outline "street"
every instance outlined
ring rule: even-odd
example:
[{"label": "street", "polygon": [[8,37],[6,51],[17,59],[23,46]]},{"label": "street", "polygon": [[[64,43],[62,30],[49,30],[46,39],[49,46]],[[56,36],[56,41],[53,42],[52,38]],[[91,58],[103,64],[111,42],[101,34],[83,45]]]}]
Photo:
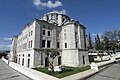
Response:
[{"label": "street", "polygon": [[11,68],[4,62],[0,59],[0,80],[33,80],[25,76]]},{"label": "street", "polygon": [[120,80],[120,60],[119,62],[114,64],[111,66],[107,68],[92,76],[85,80]]}]

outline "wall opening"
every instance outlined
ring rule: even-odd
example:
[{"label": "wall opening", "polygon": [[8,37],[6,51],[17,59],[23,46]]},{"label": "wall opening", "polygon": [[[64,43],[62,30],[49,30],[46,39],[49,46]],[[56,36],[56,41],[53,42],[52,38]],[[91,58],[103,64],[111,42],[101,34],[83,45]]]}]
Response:
[{"label": "wall opening", "polygon": [[61,56],[59,56],[58,59],[58,65],[61,65]]},{"label": "wall opening", "polygon": [[22,64],[24,67],[24,57],[22,60]]},{"label": "wall opening", "polygon": [[30,59],[28,59],[28,67],[30,67]]},{"label": "wall opening", "polygon": [[83,56],[83,66],[85,63],[85,56]]},{"label": "wall opening", "polygon": [[47,56],[45,59],[45,67],[49,67],[49,61]]}]

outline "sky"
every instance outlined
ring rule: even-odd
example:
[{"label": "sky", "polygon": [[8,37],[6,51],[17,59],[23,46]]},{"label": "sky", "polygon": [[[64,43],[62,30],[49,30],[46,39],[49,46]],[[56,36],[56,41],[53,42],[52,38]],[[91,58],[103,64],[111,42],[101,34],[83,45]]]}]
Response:
[{"label": "sky", "polygon": [[90,31],[92,37],[94,37],[98,32],[98,34],[102,34],[106,31],[117,29],[120,29],[120,0],[0,0],[0,50],[5,50],[10,49],[11,41],[13,36],[17,35],[26,24],[31,22],[34,18],[38,18],[50,11],[57,10],[57,11],[64,10],[69,17],[79,22],[86,27],[86,31],[87,35]]}]

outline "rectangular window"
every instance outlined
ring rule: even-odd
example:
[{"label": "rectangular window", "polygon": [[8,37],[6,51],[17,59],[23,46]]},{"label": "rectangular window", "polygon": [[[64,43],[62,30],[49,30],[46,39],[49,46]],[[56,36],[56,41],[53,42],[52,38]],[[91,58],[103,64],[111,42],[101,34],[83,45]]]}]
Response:
[{"label": "rectangular window", "polygon": [[60,48],[60,42],[57,42],[57,48]]},{"label": "rectangular window", "polygon": [[30,42],[29,40],[28,47],[29,49],[30,47]]},{"label": "rectangular window", "polygon": [[75,32],[75,39],[77,39],[77,32]]},{"label": "rectangular window", "polygon": [[48,31],[48,36],[50,36],[50,31]]},{"label": "rectangular window", "polygon": [[76,48],[78,48],[78,42],[76,42]]},{"label": "rectangular window", "polygon": [[30,36],[30,31],[29,33],[29,38]]},{"label": "rectangular window", "polygon": [[42,40],[42,47],[45,48],[45,40]]},{"label": "rectangular window", "polygon": [[45,35],[45,30],[43,30],[43,35]]},{"label": "rectangular window", "polygon": [[51,41],[47,41],[47,48],[50,48],[51,44]]},{"label": "rectangular window", "polygon": [[67,43],[65,43],[65,48],[67,48]]},{"label": "rectangular window", "polygon": [[33,32],[31,29],[31,37],[33,33]]},{"label": "rectangular window", "polygon": [[64,33],[64,39],[66,39],[66,33]]},{"label": "rectangular window", "polygon": [[32,39],[31,41],[31,49],[32,47]]}]

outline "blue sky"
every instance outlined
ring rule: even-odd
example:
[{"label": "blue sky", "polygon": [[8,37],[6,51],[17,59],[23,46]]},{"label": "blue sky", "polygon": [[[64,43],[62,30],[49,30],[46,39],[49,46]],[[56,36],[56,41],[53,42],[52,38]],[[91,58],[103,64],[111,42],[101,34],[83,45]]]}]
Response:
[{"label": "blue sky", "polygon": [[11,39],[14,35],[17,35],[24,26],[26,24],[33,20],[35,18],[37,18],[43,15],[43,14],[53,10],[60,10],[65,9],[67,15],[72,18],[79,21],[79,22],[85,26],[86,26],[86,30],[87,34],[89,31],[93,37],[96,33],[102,34],[105,31],[107,31],[115,29],[120,29],[120,0],[58,0],[60,1],[54,0],[0,0],[0,50],[7,49],[9,49],[10,45]]}]

